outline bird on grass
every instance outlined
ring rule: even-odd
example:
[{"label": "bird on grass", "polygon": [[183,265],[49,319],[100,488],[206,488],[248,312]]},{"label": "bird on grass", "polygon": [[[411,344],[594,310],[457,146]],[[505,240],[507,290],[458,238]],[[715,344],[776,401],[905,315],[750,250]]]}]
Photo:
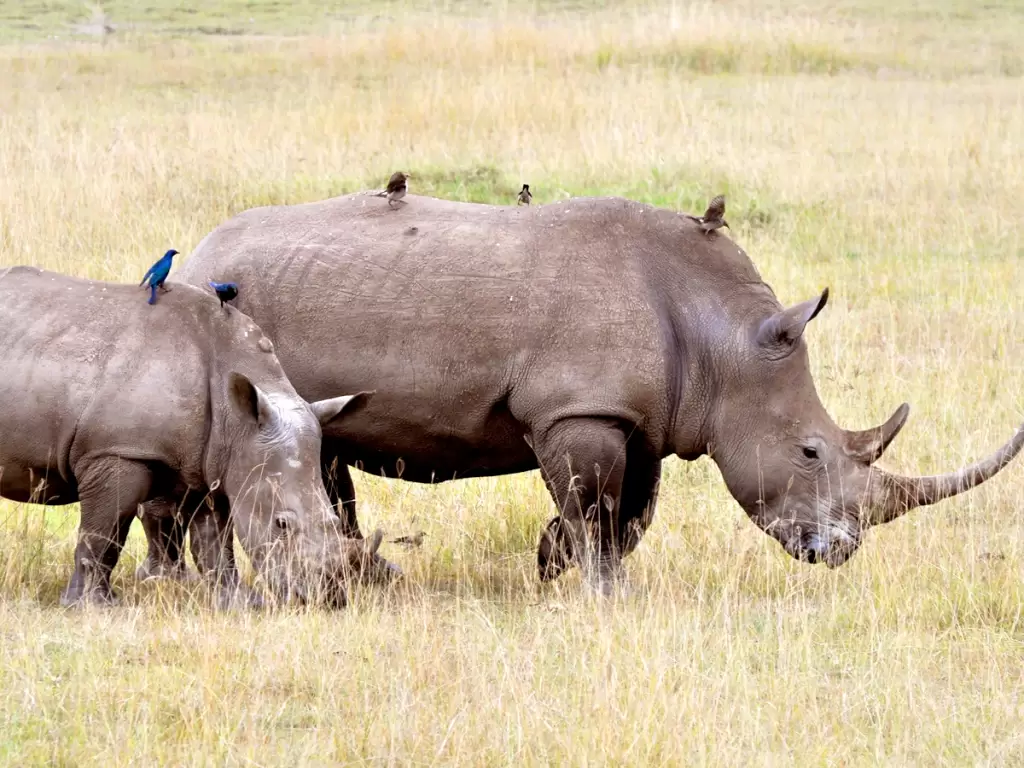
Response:
[{"label": "bird on grass", "polygon": [[387,197],[390,207],[395,202],[401,202],[407,193],[408,187],[407,181],[410,176],[403,172],[397,170],[390,178],[385,190],[377,194],[378,197]]},{"label": "bird on grass", "polygon": [[707,234],[721,227],[731,228],[724,219],[725,211],[725,199],[724,195],[717,195],[710,202],[704,216],[699,218],[698,221],[703,232]]},{"label": "bird on grass", "polygon": [[221,283],[210,281],[209,285],[214,289],[223,309],[225,302],[229,302],[238,296],[238,289],[237,284],[231,282],[225,283]]},{"label": "bird on grass", "polygon": [[173,259],[179,252],[173,249],[169,249],[160,260],[155,263],[146,273],[139,287],[147,286],[147,282],[151,292],[150,298],[147,303],[153,306],[156,302],[157,287],[164,292],[171,290],[165,286],[165,282],[171,270]]},{"label": "bird on grass", "polygon": [[529,185],[524,183],[521,191],[519,192],[517,200],[518,200],[517,205],[521,205],[523,204],[530,205],[532,201],[532,195],[529,188]]},{"label": "bird on grass", "polygon": [[424,538],[426,535],[424,531],[419,531],[416,533],[411,535],[401,536],[391,540],[391,543],[402,544],[410,548],[422,546]]}]

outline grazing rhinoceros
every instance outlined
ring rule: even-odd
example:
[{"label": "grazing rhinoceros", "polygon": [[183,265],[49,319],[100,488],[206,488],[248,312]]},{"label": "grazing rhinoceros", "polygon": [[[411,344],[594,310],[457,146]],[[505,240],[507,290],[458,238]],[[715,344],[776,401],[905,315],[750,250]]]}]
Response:
[{"label": "grazing rhinoceros", "polygon": [[154,306],[134,287],[77,279],[26,267],[0,269],[0,496],[17,501],[63,505],[81,501],[81,523],[73,574],[60,600],[64,604],[111,601],[110,576],[140,503],[157,499],[150,511],[197,513],[191,544],[199,569],[218,579],[223,599],[236,598],[240,589],[232,551],[232,526],[261,574],[280,595],[305,598],[313,586],[333,604],[345,604],[343,581],[351,568],[374,564],[379,535],[371,543],[343,539],[319,472],[321,428],[368,398],[358,395],[306,404],[289,383],[269,342],[250,318],[190,286],[177,286]]},{"label": "grazing rhinoceros", "polygon": [[651,522],[662,458],[675,454],[688,461],[708,453],[718,465],[730,491],[754,522],[797,558],[837,566],[852,556],[868,527],[891,521],[913,507],[937,502],[991,478],[1021,449],[1024,430],[982,463],[946,476],[902,478],[871,467],[904,425],[909,409],[903,404],[881,428],[844,431],[826,413],[815,390],[802,337],[806,324],[824,308],[829,292],[785,310],[742,249],[719,231],[708,235],[688,216],[621,199],[578,199],[536,207],[476,205],[412,196],[398,210],[365,193],[310,204],[252,209],[221,225],[203,240],[176,279],[204,286],[209,279],[239,283],[238,307],[252,315],[277,345],[284,369],[302,396],[316,399],[336,391],[379,390],[372,403],[346,421],[344,431],[325,427],[322,463],[341,467],[332,490],[348,533],[359,536],[348,464],[393,476],[423,483],[540,469],[560,511],[542,536],[537,558],[541,579],[552,579],[571,563],[581,564],[589,582],[605,591]]}]

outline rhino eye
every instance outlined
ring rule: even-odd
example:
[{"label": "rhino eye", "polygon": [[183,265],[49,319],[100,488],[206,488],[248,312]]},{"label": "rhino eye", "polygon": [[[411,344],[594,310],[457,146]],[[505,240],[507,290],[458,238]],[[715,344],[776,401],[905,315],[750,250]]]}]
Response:
[{"label": "rhino eye", "polygon": [[813,447],[805,446],[802,450],[805,457],[809,459],[814,460],[818,459],[819,455],[817,450]]}]

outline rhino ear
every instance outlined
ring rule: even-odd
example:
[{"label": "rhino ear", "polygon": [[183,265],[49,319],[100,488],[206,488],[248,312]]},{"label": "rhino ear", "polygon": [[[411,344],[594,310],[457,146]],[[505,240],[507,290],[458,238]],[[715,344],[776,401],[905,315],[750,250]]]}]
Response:
[{"label": "rhino ear", "polygon": [[309,404],[322,427],[326,425],[343,413],[350,413],[365,404],[373,395],[376,391],[366,391],[352,395],[317,401]]},{"label": "rhino ear", "polygon": [[262,428],[273,421],[275,417],[275,411],[274,407],[264,393],[243,374],[233,372],[228,375],[228,394],[230,403],[241,418],[256,422],[258,427]]},{"label": "rhino ear", "polygon": [[756,341],[759,346],[779,356],[788,354],[802,335],[807,324],[811,320],[823,309],[827,302],[830,290],[826,287],[819,297],[801,303],[772,315],[762,322],[756,334]]}]

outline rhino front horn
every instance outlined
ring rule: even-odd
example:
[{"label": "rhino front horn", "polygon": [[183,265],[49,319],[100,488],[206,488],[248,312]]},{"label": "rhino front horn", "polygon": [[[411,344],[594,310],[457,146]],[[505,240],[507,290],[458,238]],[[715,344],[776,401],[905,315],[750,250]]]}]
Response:
[{"label": "rhino front horn", "polygon": [[920,506],[930,505],[967,491],[988,480],[1004,468],[1024,447],[1024,425],[1022,425],[1011,439],[998,450],[983,460],[954,472],[942,475],[919,477],[905,477],[891,474],[875,469],[872,474],[868,497],[870,507],[869,518],[871,524],[885,524]]}]

